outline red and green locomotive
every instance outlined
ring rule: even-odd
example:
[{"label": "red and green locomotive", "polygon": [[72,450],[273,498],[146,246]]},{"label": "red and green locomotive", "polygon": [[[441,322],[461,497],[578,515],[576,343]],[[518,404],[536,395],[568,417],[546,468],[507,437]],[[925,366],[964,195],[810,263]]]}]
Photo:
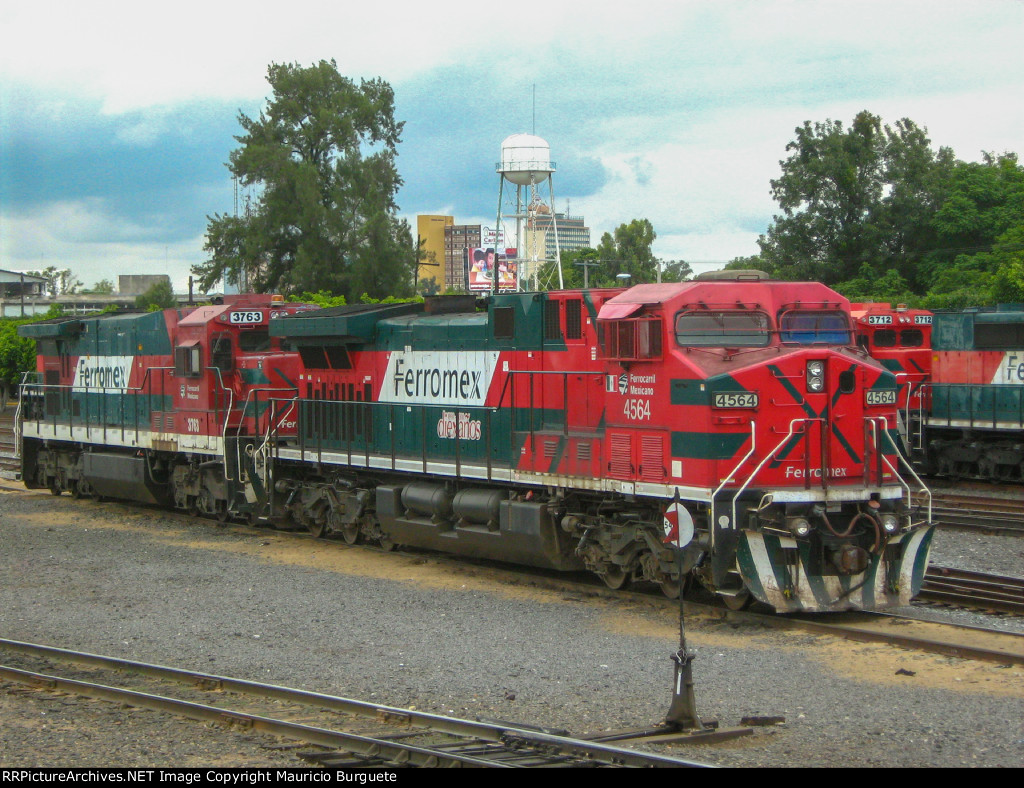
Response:
[{"label": "red and green locomotive", "polygon": [[[126,477],[143,479],[148,496],[218,516],[267,517],[352,541],[367,539],[566,570],[589,569],[614,588],[635,580],[656,583],[673,596],[689,575],[736,606],[753,597],[781,611],[875,609],[906,603],[922,583],[932,531],[929,518],[909,507],[910,483],[919,484],[896,448],[897,379],[854,344],[849,303],[821,284],[771,281],[756,272],[733,272],[721,278],[619,289],[440,297],[422,304],[364,305],[302,312],[266,321],[266,352],[246,353],[236,338],[229,373],[218,360],[215,326],[230,324],[240,304],[212,317],[163,312],[164,350],[149,361],[163,382],[161,409],[116,425],[94,423],[128,397],[153,396],[140,370],[118,381],[106,373],[90,407],[91,425],[49,398],[80,397],[68,375],[58,381],[44,377],[56,359],[41,349],[42,383],[25,387],[22,419],[25,483],[146,499]],[[194,382],[209,395],[190,415],[177,412]],[[191,439],[181,419],[198,418],[209,443]],[[40,341],[56,341],[64,323],[38,325]],[[205,337],[183,333],[189,320],[207,325]]]}]

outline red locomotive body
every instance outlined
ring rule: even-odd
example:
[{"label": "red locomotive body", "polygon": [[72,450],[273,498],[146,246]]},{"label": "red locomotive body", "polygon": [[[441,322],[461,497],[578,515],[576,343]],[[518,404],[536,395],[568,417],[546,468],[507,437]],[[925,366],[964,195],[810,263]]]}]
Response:
[{"label": "red locomotive body", "polygon": [[[279,413],[255,402],[254,391],[277,393],[286,401],[294,398],[298,356],[281,350],[280,340],[269,337],[269,320],[315,307],[283,303],[277,296],[226,296],[220,304],[147,313],[116,313],[85,318],[62,318],[21,327],[22,334],[38,340],[37,370],[40,381],[23,387],[20,435],[23,445],[23,476],[27,485],[49,486],[52,491],[129,498],[158,503],[173,503],[198,513],[227,517],[229,492],[226,480],[233,477],[222,462],[209,463],[210,457],[227,457],[230,437],[288,430]],[[45,443],[62,442],[69,450],[40,450]]]},{"label": "red locomotive body", "polygon": [[[290,503],[276,507],[318,530],[335,528],[354,541],[358,536],[567,569],[581,562],[615,588],[635,579],[655,582],[673,594],[681,581],[665,534],[686,533],[684,567],[721,595],[741,602],[749,593],[781,610],[826,610],[904,604],[919,585],[931,529],[911,517],[896,444],[896,380],[853,343],[848,302],[821,284],[745,280],[701,281],[610,290],[494,295],[482,310],[473,305],[325,311],[279,322],[272,329],[296,345],[303,359],[298,445],[277,449],[276,480]],[[306,494],[309,462],[350,493],[321,496],[321,516]],[[540,507],[528,524],[514,522],[507,504]],[[537,531],[536,544],[524,545],[516,529]]]},{"label": "red locomotive body", "polygon": [[652,581],[674,596],[689,573],[736,607],[753,597],[784,612],[876,608],[908,603],[923,579],[932,527],[912,509],[896,443],[897,379],[854,343],[848,302],[821,284],[771,281],[758,272],[732,272],[691,282],[605,290],[514,293],[428,299],[427,304],[365,305],[316,310],[255,296],[197,309],[38,324],[23,332],[40,340],[42,382],[25,386],[19,419],[26,484],[165,502],[198,513],[289,521],[322,536],[337,531],[349,542],[368,539],[563,569],[589,568],[615,589],[631,581]]},{"label": "red locomotive body", "polygon": [[908,308],[903,305],[892,306],[884,303],[852,303],[851,310],[858,344],[896,376],[899,394],[898,403],[902,412],[920,407],[922,387],[930,380],[932,365],[931,336],[934,314],[928,310]]}]

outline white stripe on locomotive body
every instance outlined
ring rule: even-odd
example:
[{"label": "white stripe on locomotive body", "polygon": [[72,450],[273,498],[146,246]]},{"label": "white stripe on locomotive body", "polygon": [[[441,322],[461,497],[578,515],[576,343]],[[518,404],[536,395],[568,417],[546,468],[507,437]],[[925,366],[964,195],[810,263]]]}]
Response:
[{"label": "white stripe on locomotive body", "polygon": [[981,430],[1010,431],[1019,432],[1021,428],[1021,421],[993,421],[980,416],[973,419],[948,419],[934,416],[926,417],[925,424],[928,426],[962,428]]},{"label": "white stripe on locomotive body", "polygon": [[80,443],[94,446],[145,450],[193,452],[222,456],[224,451],[224,440],[221,436],[181,433],[160,433],[149,430],[114,426],[74,426],[44,422],[24,421],[21,426],[23,438]]},{"label": "white stripe on locomotive body", "polygon": [[[708,488],[572,476],[474,464],[395,458],[382,454],[320,452],[282,447],[277,452],[278,458],[299,463],[321,463],[332,466],[493,481],[500,483],[548,486],[637,495],[648,498],[671,500],[678,488],[681,499],[697,502],[710,502],[712,490]],[[180,433],[161,433],[135,428],[80,426],[25,421],[22,428],[24,437],[131,449],[194,452],[223,456],[225,442],[221,436]],[[868,500],[873,496],[887,500],[902,498],[904,491],[898,486],[816,489],[776,489],[771,492],[774,501],[794,503],[836,503]],[[726,491],[719,495],[718,503],[728,500]]]},{"label": "white stripe on locomotive body", "polygon": [[1017,350],[1004,352],[1001,362],[993,373],[990,383],[996,385],[1024,385],[1024,351]]},{"label": "white stripe on locomotive body", "polygon": [[[476,464],[446,462],[404,458],[392,458],[388,455],[359,452],[348,453],[322,452],[283,447],[276,451],[277,458],[302,464],[311,463],[374,470],[378,470],[539,486],[568,487],[593,491],[627,493],[649,498],[669,500],[677,493],[683,500],[710,503],[713,490],[709,488],[642,482],[627,482],[613,479],[563,475]],[[902,498],[904,490],[896,485],[878,488],[865,487],[800,490],[772,490],[773,500],[789,502],[833,502],[866,501],[873,497],[889,500]],[[719,495],[719,503],[726,499],[724,493]]]},{"label": "white stripe on locomotive body", "polygon": [[[886,568],[878,556],[874,556],[864,573],[848,576],[822,575],[812,576],[807,573],[802,555],[795,564],[774,561],[763,532],[744,531],[739,550],[738,564],[745,584],[758,600],[774,607],[777,612],[840,612],[846,610],[869,610],[908,605],[921,586],[931,541],[929,535],[933,529],[920,528],[891,538],[888,544],[903,546],[895,592],[891,588],[893,579],[887,576]],[[798,548],[796,540],[785,537],[767,537],[777,540],[780,548],[792,551]],[[788,581],[784,588],[778,579],[780,575]]]}]

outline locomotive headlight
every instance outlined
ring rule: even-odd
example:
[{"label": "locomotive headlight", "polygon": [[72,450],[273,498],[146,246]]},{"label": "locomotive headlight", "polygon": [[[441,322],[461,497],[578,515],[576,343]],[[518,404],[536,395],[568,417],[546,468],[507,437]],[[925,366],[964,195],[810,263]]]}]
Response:
[{"label": "locomotive headlight", "polygon": [[817,360],[807,362],[806,372],[807,380],[807,390],[813,392],[821,392],[824,388],[824,365],[822,361]]},{"label": "locomotive headlight", "polygon": [[896,533],[899,528],[898,518],[893,513],[881,514],[880,519],[882,526],[886,533],[891,534]]},{"label": "locomotive headlight", "polygon": [[787,518],[787,526],[791,533],[798,537],[804,537],[808,535],[811,529],[811,524],[806,518],[800,517],[793,517],[791,518]]}]

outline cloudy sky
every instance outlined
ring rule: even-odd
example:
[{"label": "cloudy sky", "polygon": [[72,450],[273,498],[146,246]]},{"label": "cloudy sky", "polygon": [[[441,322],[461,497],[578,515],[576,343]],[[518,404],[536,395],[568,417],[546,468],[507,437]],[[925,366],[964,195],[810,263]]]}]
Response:
[{"label": "cloudy sky", "polygon": [[501,4],[454,2],[340,3],[293,0],[281,4],[183,0],[167,3],[0,0],[0,269],[70,268],[86,286],[121,273],[170,273],[176,290],[184,293],[190,266],[202,261],[207,215],[233,211],[234,191],[225,163],[238,135],[237,113],[256,116],[269,94],[267,65],[336,59],[340,73],[355,79],[381,76],[395,88],[397,118],[406,122],[399,154],[401,212],[414,224],[417,213],[446,213],[461,223],[494,224],[498,186],[495,167],[504,137],[534,131],[552,146],[556,208],[585,216],[595,245],[600,234],[634,218],[649,218],[658,234],[654,252],[663,259],[686,259],[702,270],[755,251],[776,210],[768,189],[795,129],[805,121],[849,120],[865,108],[890,123],[906,116],[927,129],[934,147],[948,146],[963,160],[979,160],[982,151],[1024,153],[1024,4],[1021,0],[842,2],[718,2],[570,0]]}]

